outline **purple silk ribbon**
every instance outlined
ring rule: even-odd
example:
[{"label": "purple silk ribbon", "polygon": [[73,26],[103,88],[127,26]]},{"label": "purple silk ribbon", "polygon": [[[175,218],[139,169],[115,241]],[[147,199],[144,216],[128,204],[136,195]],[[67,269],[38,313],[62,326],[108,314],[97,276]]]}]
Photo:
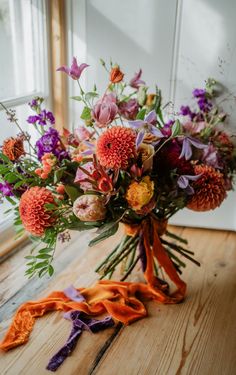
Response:
[{"label": "purple silk ribbon", "polygon": [[[64,318],[72,321],[72,327],[71,332],[66,342],[63,346],[50,360],[47,366],[47,370],[56,371],[68,356],[72,353],[75,348],[79,338],[84,330],[90,331],[92,333],[96,333],[107,328],[114,326],[114,321],[110,315],[101,320],[97,320],[89,317],[81,311],[77,310],[73,310],[64,314]],[[81,302],[85,300],[83,296],[72,286],[64,290],[65,295],[72,300],[77,302]]]}]

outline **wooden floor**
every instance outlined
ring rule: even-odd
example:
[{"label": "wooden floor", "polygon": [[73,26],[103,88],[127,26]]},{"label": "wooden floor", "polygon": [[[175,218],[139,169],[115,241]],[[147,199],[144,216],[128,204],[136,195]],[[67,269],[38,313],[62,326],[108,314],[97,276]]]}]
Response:
[{"label": "wooden floor", "polygon": [[[202,264],[201,269],[189,263],[183,274],[183,278],[188,284],[188,294],[185,302],[179,305],[162,305],[152,302],[147,303],[149,317],[126,327],[111,328],[101,333],[94,335],[87,332],[83,333],[72,356],[67,359],[56,374],[97,375],[178,375],[182,374],[217,375],[236,375],[236,233],[175,227],[171,229],[189,239],[189,247],[195,251],[196,257]],[[88,249],[86,244],[92,233],[74,234],[71,242],[58,249],[55,264],[57,271],[53,279],[35,280],[28,281],[24,276],[24,257],[29,251],[29,245],[10,257],[0,265],[0,315],[1,319],[0,328],[2,338],[17,307],[23,302],[44,296],[53,290],[61,290],[72,284],[79,287],[92,285],[97,277],[93,270],[99,261],[120,238],[121,231],[114,237],[93,248]],[[49,359],[64,343],[70,332],[70,323],[62,318],[62,312],[53,312],[37,320],[35,327],[27,344],[0,355],[0,374],[15,375],[50,374],[45,368]],[[137,270],[132,279],[138,281],[140,274]]]}]

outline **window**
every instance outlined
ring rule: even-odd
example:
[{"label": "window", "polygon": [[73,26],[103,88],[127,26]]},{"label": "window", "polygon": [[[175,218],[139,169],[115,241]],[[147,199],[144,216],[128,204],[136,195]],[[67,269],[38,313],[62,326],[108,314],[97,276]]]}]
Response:
[{"label": "window", "polygon": [[[23,129],[29,132],[32,137],[35,137],[32,127],[28,126],[26,120],[29,114],[27,103],[35,96],[42,96],[49,99],[48,74],[49,61],[47,52],[48,46],[46,36],[47,32],[46,15],[46,0],[1,0],[0,5],[0,44],[1,48],[0,63],[1,68],[0,83],[0,101],[8,108],[12,108],[16,110],[16,114]],[[6,114],[1,106],[0,119],[1,126],[0,139],[0,145],[5,138],[16,135],[19,131],[15,126],[10,124],[7,120]],[[3,213],[9,204],[5,203],[1,205],[0,216],[0,225],[1,231],[9,225],[11,221],[9,216],[7,217]]]}]

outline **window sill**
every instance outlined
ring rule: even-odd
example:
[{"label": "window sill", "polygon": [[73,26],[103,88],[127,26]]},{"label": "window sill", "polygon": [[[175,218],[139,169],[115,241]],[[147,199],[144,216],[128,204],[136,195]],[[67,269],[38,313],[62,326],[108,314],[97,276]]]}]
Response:
[{"label": "window sill", "polygon": [[15,240],[16,235],[15,231],[13,227],[10,227],[6,229],[0,234],[0,244],[1,242],[0,249],[0,262],[4,260],[7,255],[12,251],[13,251],[22,244],[27,242],[28,236],[25,234],[23,234],[20,238],[16,239]]}]

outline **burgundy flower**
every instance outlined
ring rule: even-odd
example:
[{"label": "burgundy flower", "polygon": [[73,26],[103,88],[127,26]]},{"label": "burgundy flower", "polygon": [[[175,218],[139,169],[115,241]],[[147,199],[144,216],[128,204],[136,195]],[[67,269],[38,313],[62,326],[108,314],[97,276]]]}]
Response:
[{"label": "burgundy flower", "polygon": [[135,99],[131,99],[126,102],[120,102],[119,105],[119,111],[122,116],[128,120],[134,120],[136,117],[139,110],[139,106],[137,100]]}]

